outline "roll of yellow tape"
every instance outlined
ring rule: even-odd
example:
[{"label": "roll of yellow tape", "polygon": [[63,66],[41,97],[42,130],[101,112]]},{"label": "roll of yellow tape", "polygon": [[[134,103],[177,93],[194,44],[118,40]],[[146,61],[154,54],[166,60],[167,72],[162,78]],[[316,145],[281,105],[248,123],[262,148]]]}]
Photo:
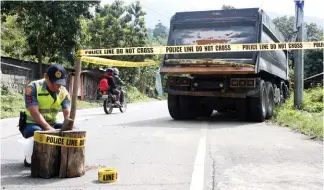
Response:
[{"label": "roll of yellow tape", "polygon": [[102,168],[98,170],[98,180],[103,183],[106,183],[113,182],[117,181],[117,169],[113,168]]}]

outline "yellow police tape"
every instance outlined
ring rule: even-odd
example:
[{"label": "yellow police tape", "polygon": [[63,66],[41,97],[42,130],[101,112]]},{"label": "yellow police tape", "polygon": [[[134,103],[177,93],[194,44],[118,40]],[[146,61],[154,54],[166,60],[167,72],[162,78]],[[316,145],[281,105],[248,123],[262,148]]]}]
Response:
[{"label": "yellow police tape", "polygon": [[53,145],[57,146],[72,147],[84,147],[85,145],[85,138],[79,138],[63,137],[51,135],[46,134],[42,134],[37,131],[35,131],[34,136],[34,141],[39,143]]},{"label": "yellow police tape", "polygon": [[117,180],[117,169],[113,168],[102,168],[98,170],[98,180],[103,183],[112,182],[118,181]]},{"label": "yellow police tape", "polygon": [[300,42],[278,43],[274,43],[238,44],[226,44],[222,43],[205,45],[196,45],[174,46],[165,46],[143,47],[132,47],[122,48],[100,49],[93,49],[79,50],[77,53],[78,56],[104,56],[133,55],[143,55],[166,54],[179,54],[202,53],[224,52],[247,51],[263,51],[286,50],[311,49],[324,49],[324,41],[319,41],[317,42]]},{"label": "yellow police tape", "polygon": [[123,61],[107,59],[103,58],[93,57],[81,57],[81,61],[83,61],[95,64],[100,64],[109,66],[124,67],[140,67],[156,65],[157,63],[158,62],[151,61],[143,62],[139,62]]}]

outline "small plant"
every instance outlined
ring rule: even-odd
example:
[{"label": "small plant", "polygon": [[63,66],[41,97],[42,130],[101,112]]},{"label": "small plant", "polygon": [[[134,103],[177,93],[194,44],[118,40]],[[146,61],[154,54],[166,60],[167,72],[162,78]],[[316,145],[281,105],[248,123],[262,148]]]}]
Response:
[{"label": "small plant", "polygon": [[292,128],[292,129],[309,136],[312,138],[314,138],[322,140],[323,138],[323,86],[318,86],[318,87],[310,89],[304,91],[304,96],[302,105],[297,110],[293,104],[293,96],[281,107],[276,107],[274,116],[275,122],[281,125]]}]

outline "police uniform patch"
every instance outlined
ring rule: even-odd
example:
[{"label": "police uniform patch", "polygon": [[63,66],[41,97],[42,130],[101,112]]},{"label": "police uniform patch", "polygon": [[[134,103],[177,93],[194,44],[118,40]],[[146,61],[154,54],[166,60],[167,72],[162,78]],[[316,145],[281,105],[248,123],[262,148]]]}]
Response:
[{"label": "police uniform patch", "polygon": [[33,101],[31,96],[27,96],[27,103],[32,103],[32,101]]},{"label": "police uniform patch", "polygon": [[59,70],[58,69],[55,73],[56,78],[61,78],[62,74],[63,73]]},{"label": "police uniform patch", "polygon": [[30,96],[29,95],[31,94],[32,90],[33,90],[31,86],[28,86],[26,89],[26,95]]},{"label": "police uniform patch", "polygon": [[59,96],[60,99],[63,99],[64,94],[62,93],[60,93]]}]

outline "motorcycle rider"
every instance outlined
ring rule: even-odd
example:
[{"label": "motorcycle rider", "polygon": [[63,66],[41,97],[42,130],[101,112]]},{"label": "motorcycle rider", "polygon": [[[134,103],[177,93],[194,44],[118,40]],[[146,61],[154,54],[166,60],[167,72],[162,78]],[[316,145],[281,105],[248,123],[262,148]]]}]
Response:
[{"label": "motorcycle rider", "polygon": [[121,87],[124,85],[125,85],[125,83],[119,76],[119,70],[117,68],[113,68],[114,74],[113,79],[114,77],[114,81],[116,82],[117,89],[119,90],[120,94],[120,99],[122,103],[124,99],[124,93]]},{"label": "motorcycle rider", "polygon": [[109,92],[116,95],[116,104],[119,105],[120,105],[120,92],[117,88],[117,86],[114,79],[114,70],[112,68],[108,68],[105,73],[105,77],[107,78],[109,87],[108,89],[108,93]]}]

